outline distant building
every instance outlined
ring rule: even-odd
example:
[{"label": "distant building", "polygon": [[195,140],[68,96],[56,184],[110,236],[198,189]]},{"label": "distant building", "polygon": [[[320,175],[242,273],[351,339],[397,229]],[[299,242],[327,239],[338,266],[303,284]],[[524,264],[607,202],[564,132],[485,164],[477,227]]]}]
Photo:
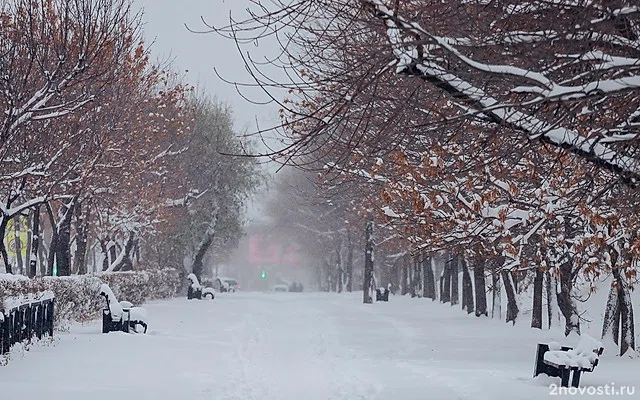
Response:
[{"label": "distant building", "polygon": [[275,284],[281,282],[301,282],[304,286],[308,281],[308,268],[304,253],[294,238],[288,237],[274,232],[271,225],[262,223],[246,226],[247,235],[241,239],[237,250],[228,260],[229,268],[228,275],[234,275],[239,281],[242,290],[268,290]]}]

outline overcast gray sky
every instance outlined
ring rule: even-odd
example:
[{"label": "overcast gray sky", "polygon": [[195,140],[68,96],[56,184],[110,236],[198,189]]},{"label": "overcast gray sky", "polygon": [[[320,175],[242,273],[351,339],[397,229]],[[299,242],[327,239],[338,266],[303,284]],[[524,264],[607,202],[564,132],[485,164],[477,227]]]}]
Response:
[{"label": "overcast gray sky", "polygon": [[[225,80],[244,83],[250,82],[250,77],[242,61],[234,42],[215,33],[205,34],[198,34],[190,32],[185,25],[194,30],[206,30],[201,18],[218,27],[229,23],[229,13],[232,12],[235,19],[246,17],[246,9],[250,4],[248,0],[134,0],[136,4],[144,9],[145,35],[146,43],[152,43],[151,48],[153,56],[160,59],[173,59],[175,70],[188,71],[187,76],[190,83],[197,84],[206,89],[208,93],[230,104],[233,109],[237,130],[255,132],[257,128],[264,129],[278,124],[277,112],[278,108],[275,104],[259,105],[251,104],[238,94],[235,87],[221,80],[214,71],[214,67]],[[277,48],[274,43],[261,42],[258,47],[246,48],[254,54],[264,55],[277,53]],[[244,88],[242,93],[251,99],[265,102],[268,98],[258,89]],[[251,205],[249,215],[252,219],[260,216],[260,203]],[[268,164],[268,170],[273,172],[277,166]]]},{"label": "overcast gray sky", "polygon": [[[249,0],[134,0],[136,4],[144,9],[145,38],[148,43],[154,42],[151,47],[153,55],[159,58],[172,58],[176,68],[183,71],[188,70],[187,77],[191,83],[203,86],[211,94],[229,103],[233,108],[236,121],[236,128],[240,130],[247,129],[252,132],[256,130],[256,118],[262,129],[278,123],[277,113],[278,107],[274,105],[254,105],[242,98],[233,86],[222,81],[214,72],[214,68],[227,80],[245,83],[250,82],[250,78],[232,40],[224,38],[215,33],[205,34],[192,33],[186,28],[185,23],[194,30],[206,30],[201,17],[210,23],[219,26],[228,24],[230,11],[236,19],[247,16],[245,9],[250,5]],[[277,52],[277,48],[262,41],[258,48],[249,48],[252,53],[267,54]],[[258,89],[244,88],[242,93],[255,100],[264,101],[268,98]]]}]

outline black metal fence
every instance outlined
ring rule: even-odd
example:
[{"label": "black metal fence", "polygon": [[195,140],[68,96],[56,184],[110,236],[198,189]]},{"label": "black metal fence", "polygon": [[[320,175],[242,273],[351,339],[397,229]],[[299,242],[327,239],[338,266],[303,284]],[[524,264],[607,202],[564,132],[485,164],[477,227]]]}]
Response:
[{"label": "black metal fence", "polygon": [[52,298],[21,305],[2,312],[4,318],[0,323],[0,354],[4,354],[10,351],[11,347],[15,344],[23,341],[28,342],[35,336],[40,340],[46,333],[49,337],[53,337],[53,332],[54,308],[55,300]]}]

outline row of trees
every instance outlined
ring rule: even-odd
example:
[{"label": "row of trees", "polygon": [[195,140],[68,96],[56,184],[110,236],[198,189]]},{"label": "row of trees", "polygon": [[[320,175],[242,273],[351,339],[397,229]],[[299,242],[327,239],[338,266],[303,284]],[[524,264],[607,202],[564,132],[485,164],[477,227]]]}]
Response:
[{"label": "row of trees", "polygon": [[284,169],[278,176],[264,210],[270,221],[270,231],[278,236],[288,238],[305,250],[305,258],[311,265],[316,286],[321,290],[341,292],[359,288],[362,280],[358,266],[361,262],[362,230],[357,220],[350,217],[354,202],[361,200],[359,196],[334,196],[319,190],[317,176],[294,169]]},{"label": "row of trees", "polygon": [[151,62],[142,38],[140,15],[132,11],[132,0],[0,0],[0,238],[0,251],[6,273],[57,275],[95,271],[132,270],[137,263],[182,266],[201,274],[204,257],[212,246],[218,249],[230,248],[241,234],[245,201],[261,180],[254,160],[221,155],[235,153],[251,145],[235,137],[230,110],[187,85],[166,65]]},{"label": "row of trees", "polygon": [[[462,274],[465,308],[475,299],[476,315],[488,314],[482,289],[469,298],[472,288],[491,288],[494,309],[502,286],[507,298],[507,322],[518,320],[518,296],[530,286],[534,294],[531,326],[541,329],[543,289],[547,290],[550,308],[557,303],[567,334],[580,331],[580,315],[577,302],[584,287],[594,289],[605,279],[612,281],[603,324],[603,336],[620,343],[620,355],[635,347],[631,287],[636,284],[640,249],[637,206],[640,159],[638,138],[640,9],[627,1],[521,1],[327,0],[299,0],[256,9],[249,19],[215,30],[233,34],[239,44],[248,39],[288,38],[281,46],[282,55],[271,62],[288,71],[289,81],[266,76],[267,69],[245,57],[256,83],[277,98],[277,90],[288,89],[289,97],[280,102],[284,148],[272,157],[320,174],[316,189],[331,201],[327,205],[348,204],[349,226],[359,226],[360,237],[368,221],[376,221],[376,244],[388,246],[389,263],[404,266],[398,279],[403,291],[423,294],[439,286],[429,260],[442,259],[442,301],[451,301],[450,287],[457,288],[458,274]],[[387,259],[375,256],[378,266]]]}]

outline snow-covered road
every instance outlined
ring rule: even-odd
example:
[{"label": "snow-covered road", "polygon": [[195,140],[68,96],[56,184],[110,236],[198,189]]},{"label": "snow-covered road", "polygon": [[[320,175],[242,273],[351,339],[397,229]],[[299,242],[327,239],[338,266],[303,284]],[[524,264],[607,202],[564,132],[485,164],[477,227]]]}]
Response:
[{"label": "snow-covered road", "polygon": [[[190,301],[179,299],[146,304],[150,317],[150,330],[147,335],[101,334],[99,323],[74,327],[71,333],[58,335],[55,346],[36,346],[23,356],[14,357],[6,367],[0,367],[0,384],[3,399],[90,400],[137,399],[170,400],[177,399],[307,400],[360,399],[434,400],[537,399],[549,396],[549,384],[558,381],[550,378],[532,379],[535,344],[539,340],[561,339],[561,335],[469,316],[456,309],[421,299],[392,297],[390,303],[361,304],[361,294],[287,293],[238,293],[218,295],[214,301]],[[594,373],[584,375],[583,385],[633,384],[636,380],[637,361],[606,358]]]}]

